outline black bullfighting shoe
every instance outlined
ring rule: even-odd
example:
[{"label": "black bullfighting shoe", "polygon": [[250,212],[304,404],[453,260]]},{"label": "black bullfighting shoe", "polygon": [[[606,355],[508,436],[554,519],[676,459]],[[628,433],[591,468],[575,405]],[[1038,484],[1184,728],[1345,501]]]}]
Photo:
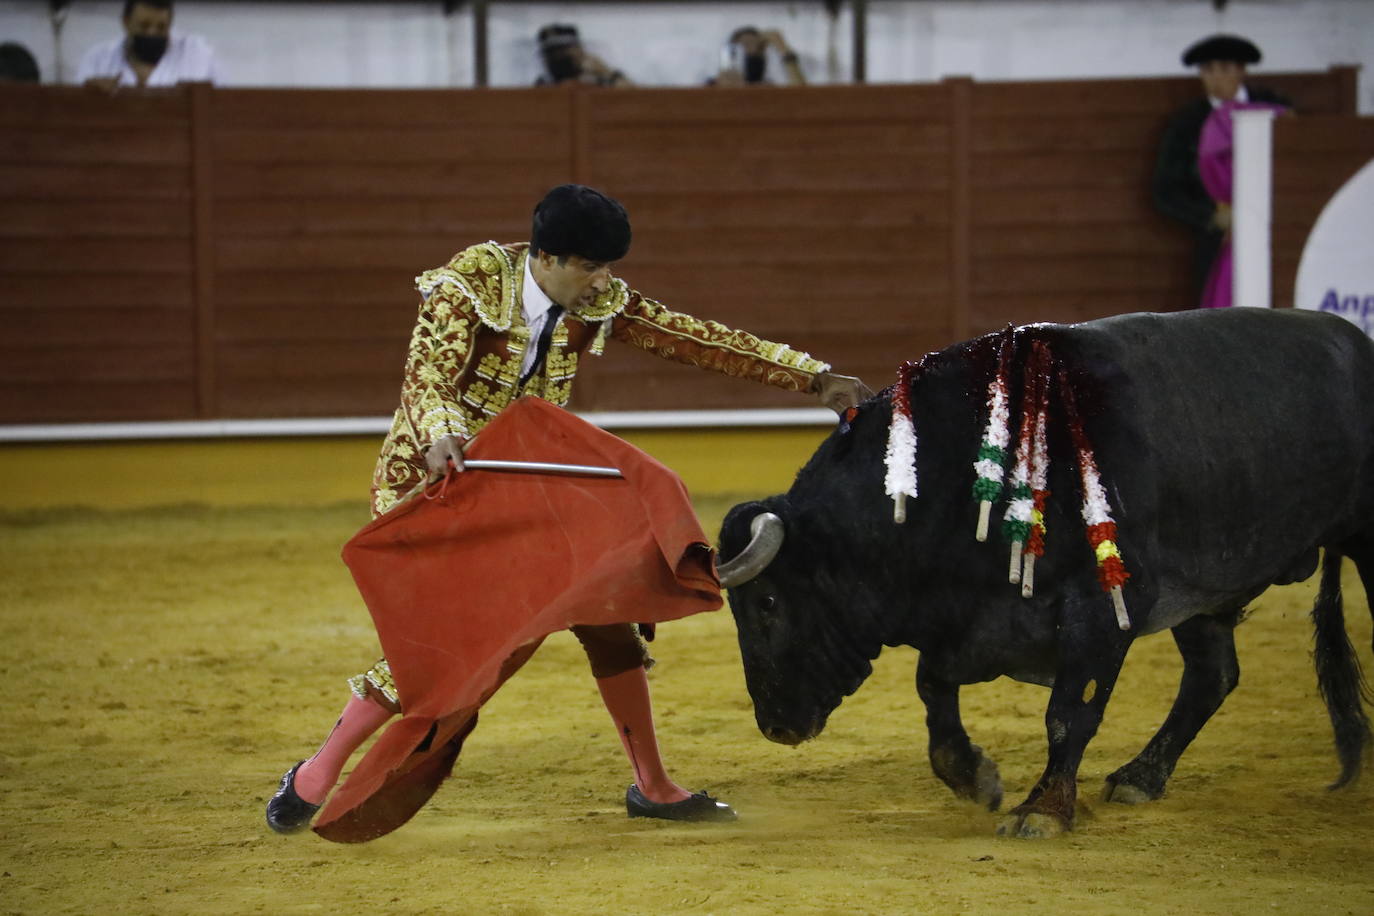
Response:
[{"label": "black bullfighting shoe", "polygon": [[266,805],[266,820],[269,827],[276,832],[285,834],[295,832],[307,826],[314,815],[319,809],[321,805],[306,802],[295,792],[294,781],[296,772],[305,761],[299,762],[284,774],[278,790]]},{"label": "black bullfighting shoe", "polygon": [[681,821],[735,821],[738,815],[729,805],[715,799],[703,792],[694,794],[684,800],[673,803],[657,803],[646,798],[637,785],[632,784],[627,791],[626,800],[627,813],[630,818],[647,817]]}]

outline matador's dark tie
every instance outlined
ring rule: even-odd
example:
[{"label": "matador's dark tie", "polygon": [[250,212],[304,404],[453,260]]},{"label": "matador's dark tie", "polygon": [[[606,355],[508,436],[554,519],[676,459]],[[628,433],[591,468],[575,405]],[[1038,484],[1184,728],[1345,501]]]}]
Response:
[{"label": "matador's dark tie", "polygon": [[544,364],[554,331],[559,317],[563,311],[563,307],[557,304],[552,304],[547,313],[545,323],[538,338],[534,360],[520,378],[519,383],[522,387]]}]

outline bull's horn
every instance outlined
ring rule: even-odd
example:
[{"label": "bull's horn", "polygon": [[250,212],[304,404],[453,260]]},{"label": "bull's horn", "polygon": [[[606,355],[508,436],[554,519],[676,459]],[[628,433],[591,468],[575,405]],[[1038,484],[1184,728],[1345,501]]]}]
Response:
[{"label": "bull's horn", "polygon": [[781,519],[770,511],[755,515],[750,525],[751,539],[747,546],[736,556],[716,566],[722,588],[732,588],[751,580],[761,573],[772,561],[782,546],[784,535],[784,527]]}]

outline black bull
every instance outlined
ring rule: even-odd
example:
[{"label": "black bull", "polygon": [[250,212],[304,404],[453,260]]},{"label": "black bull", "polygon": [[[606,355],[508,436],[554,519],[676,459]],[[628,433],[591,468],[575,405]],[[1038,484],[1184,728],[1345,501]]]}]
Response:
[{"label": "black bull", "polygon": [[[870,400],[820,446],[787,493],[734,507],[723,524],[720,547],[750,695],[762,733],[790,745],[818,735],[831,712],[864,681],[883,646],[910,645],[918,649],[917,690],[926,707],[931,766],[956,794],[997,809],[1002,792],[996,766],[969,738],[959,718],[958,686],[1005,676],[1052,687],[1046,717],[1049,761],[1033,791],[1000,824],[998,832],[1031,838],[1073,827],[1077,772],[1134,638],[1169,628],[1185,663],[1179,692],[1166,722],[1138,756],[1106,778],[1105,798],[1130,803],[1160,797],[1180,755],[1239,680],[1232,632],[1246,604],[1271,585],[1308,578],[1326,550],[1315,620],[1317,677],[1332,720],[1342,771],[1334,789],[1357,777],[1370,731],[1360,698],[1368,692],[1343,624],[1339,576],[1341,556],[1352,557],[1369,594],[1374,589],[1374,347],[1353,325],[1324,314],[1235,308],[1227,311],[1129,315],[1071,326],[1041,325],[1017,330],[1014,366],[1020,367],[1030,338],[1047,342],[1072,389],[1118,526],[1116,541],[1130,577],[1123,588],[1131,629],[1120,629],[1085,537],[1073,444],[1065,429],[1063,405],[1051,401],[1046,546],[1029,600],[1008,582],[1008,547],[996,534],[977,544],[972,462],[983,432],[985,393],[1002,335],[991,335],[929,355],[909,391],[918,444],[919,493],[904,524],[894,524],[892,501],[884,495],[884,457],[892,408],[889,391]],[[1022,387],[1012,371],[1014,407]]]}]

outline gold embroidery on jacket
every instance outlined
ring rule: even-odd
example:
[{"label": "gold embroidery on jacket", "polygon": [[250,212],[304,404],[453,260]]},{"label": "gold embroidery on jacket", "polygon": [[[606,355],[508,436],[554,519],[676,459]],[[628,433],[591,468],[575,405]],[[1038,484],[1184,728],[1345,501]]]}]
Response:
[{"label": "gold embroidery on jacket", "polygon": [[363,673],[352,677],[347,680],[352,693],[360,699],[367,699],[369,685],[380,692],[391,702],[399,704],[399,698],[388,661],[383,657],[372,667]]},{"label": "gold embroidery on jacket", "polygon": [[[415,284],[423,297],[407,357],[401,399],[373,476],[373,512],[380,516],[426,478],[424,454],[443,435],[474,436],[519,394],[536,395],[562,407],[568,405],[580,355],[569,351],[569,329],[562,321],[556,326],[544,365],[522,388],[519,383],[522,358],[531,336],[519,309],[528,245],[488,242],[460,251],[445,265],[417,275]],[[830,367],[805,353],[720,324],[677,313],[630,290],[623,280],[614,277],[601,297],[569,316],[597,327],[586,349],[599,356],[609,336],[671,360],[790,390],[808,390],[816,374]],[[486,352],[471,366],[474,344],[483,326],[501,335],[504,352]]]},{"label": "gold embroidery on jacket", "polygon": [[594,339],[589,348],[589,352],[594,356],[603,356],[606,340],[611,331],[613,322],[613,318],[606,318],[601,321],[596,332]]},{"label": "gold embroidery on jacket", "polygon": [[623,280],[611,278],[606,291],[596,298],[590,305],[574,311],[575,316],[589,324],[610,318],[622,312],[630,297],[630,290]]},{"label": "gold embroidery on jacket", "polygon": [[767,341],[745,331],[734,330],[719,323],[671,311],[657,302],[635,295],[616,323],[612,335],[639,348],[678,362],[720,372],[733,377],[746,378],[789,390],[808,391],[815,375],[828,370],[829,365],[784,344]]}]

